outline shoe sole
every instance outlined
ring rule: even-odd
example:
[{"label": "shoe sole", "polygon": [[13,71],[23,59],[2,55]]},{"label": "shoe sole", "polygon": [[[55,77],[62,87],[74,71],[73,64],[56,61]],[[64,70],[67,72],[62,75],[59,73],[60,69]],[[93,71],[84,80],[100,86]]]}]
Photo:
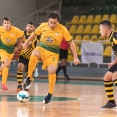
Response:
[{"label": "shoe sole", "polygon": [[1,87],[2,90],[7,90],[9,89],[5,89]]},{"label": "shoe sole", "polygon": [[26,86],[25,90],[26,89],[29,89],[31,86],[31,82],[30,85]]},{"label": "shoe sole", "polygon": [[22,90],[24,90],[19,88],[15,91],[20,92]]}]

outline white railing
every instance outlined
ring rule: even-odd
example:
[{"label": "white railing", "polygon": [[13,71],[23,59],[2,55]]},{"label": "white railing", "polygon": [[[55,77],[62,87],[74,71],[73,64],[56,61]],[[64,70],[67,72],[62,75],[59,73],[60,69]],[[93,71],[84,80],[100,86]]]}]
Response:
[{"label": "white railing", "polygon": [[55,1],[51,3],[39,10],[26,17],[19,21],[13,24],[15,26],[23,30],[24,30],[26,25],[29,21],[33,21],[36,25],[37,26],[42,22],[46,22],[48,18],[48,13],[51,11],[55,10],[59,12],[60,12],[61,6],[60,2],[59,1]]}]

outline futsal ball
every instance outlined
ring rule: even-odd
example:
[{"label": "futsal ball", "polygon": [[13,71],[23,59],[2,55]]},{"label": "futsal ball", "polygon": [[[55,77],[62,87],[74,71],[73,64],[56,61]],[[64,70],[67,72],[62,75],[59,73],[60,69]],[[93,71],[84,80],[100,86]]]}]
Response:
[{"label": "futsal ball", "polygon": [[28,101],[30,96],[29,97],[29,93],[25,91],[21,91],[17,94],[17,98],[19,101],[24,103]]}]

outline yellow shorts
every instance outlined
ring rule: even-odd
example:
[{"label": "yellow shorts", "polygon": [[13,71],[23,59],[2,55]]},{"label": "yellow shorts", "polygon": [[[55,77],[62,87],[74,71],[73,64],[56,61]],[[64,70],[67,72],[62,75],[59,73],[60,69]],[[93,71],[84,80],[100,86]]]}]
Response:
[{"label": "yellow shorts", "polygon": [[7,51],[0,49],[0,60],[2,63],[5,59],[9,59],[11,61],[13,57],[14,53],[13,54],[9,54]]},{"label": "yellow shorts", "polygon": [[[45,70],[46,70],[48,65],[53,65],[58,66],[59,55],[50,51],[47,50],[41,47],[36,47],[35,50],[38,50],[40,52],[43,64],[42,69]],[[40,61],[39,60],[39,62],[40,62]]]}]

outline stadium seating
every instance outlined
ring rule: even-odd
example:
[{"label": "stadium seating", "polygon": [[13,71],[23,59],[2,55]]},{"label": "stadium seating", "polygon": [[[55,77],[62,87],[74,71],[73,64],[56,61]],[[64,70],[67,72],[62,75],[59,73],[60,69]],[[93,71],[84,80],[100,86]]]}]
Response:
[{"label": "stadium seating", "polygon": [[77,24],[79,20],[79,16],[77,15],[75,15],[75,17],[74,15],[71,21],[72,22],[66,22],[66,24]]},{"label": "stadium seating", "polygon": [[92,15],[88,15],[88,16],[85,23],[88,24],[92,24],[94,19],[94,16]]},{"label": "stadium seating", "polygon": [[96,15],[94,19],[93,24],[99,24],[101,21],[101,15]]},{"label": "stadium seating", "polygon": [[79,25],[76,30],[75,34],[83,34],[84,30],[84,25]]},{"label": "stadium seating", "polygon": [[71,25],[69,29],[70,34],[75,34],[76,30],[77,26],[76,28],[76,25]]},{"label": "stadium seating", "polygon": [[89,24],[88,26],[87,24],[84,30],[83,34],[90,34],[92,29],[92,26]]},{"label": "stadium seating", "polygon": [[112,51],[112,47],[111,46],[107,46],[104,51],[103,56],[106,57],[111,57]]}]

